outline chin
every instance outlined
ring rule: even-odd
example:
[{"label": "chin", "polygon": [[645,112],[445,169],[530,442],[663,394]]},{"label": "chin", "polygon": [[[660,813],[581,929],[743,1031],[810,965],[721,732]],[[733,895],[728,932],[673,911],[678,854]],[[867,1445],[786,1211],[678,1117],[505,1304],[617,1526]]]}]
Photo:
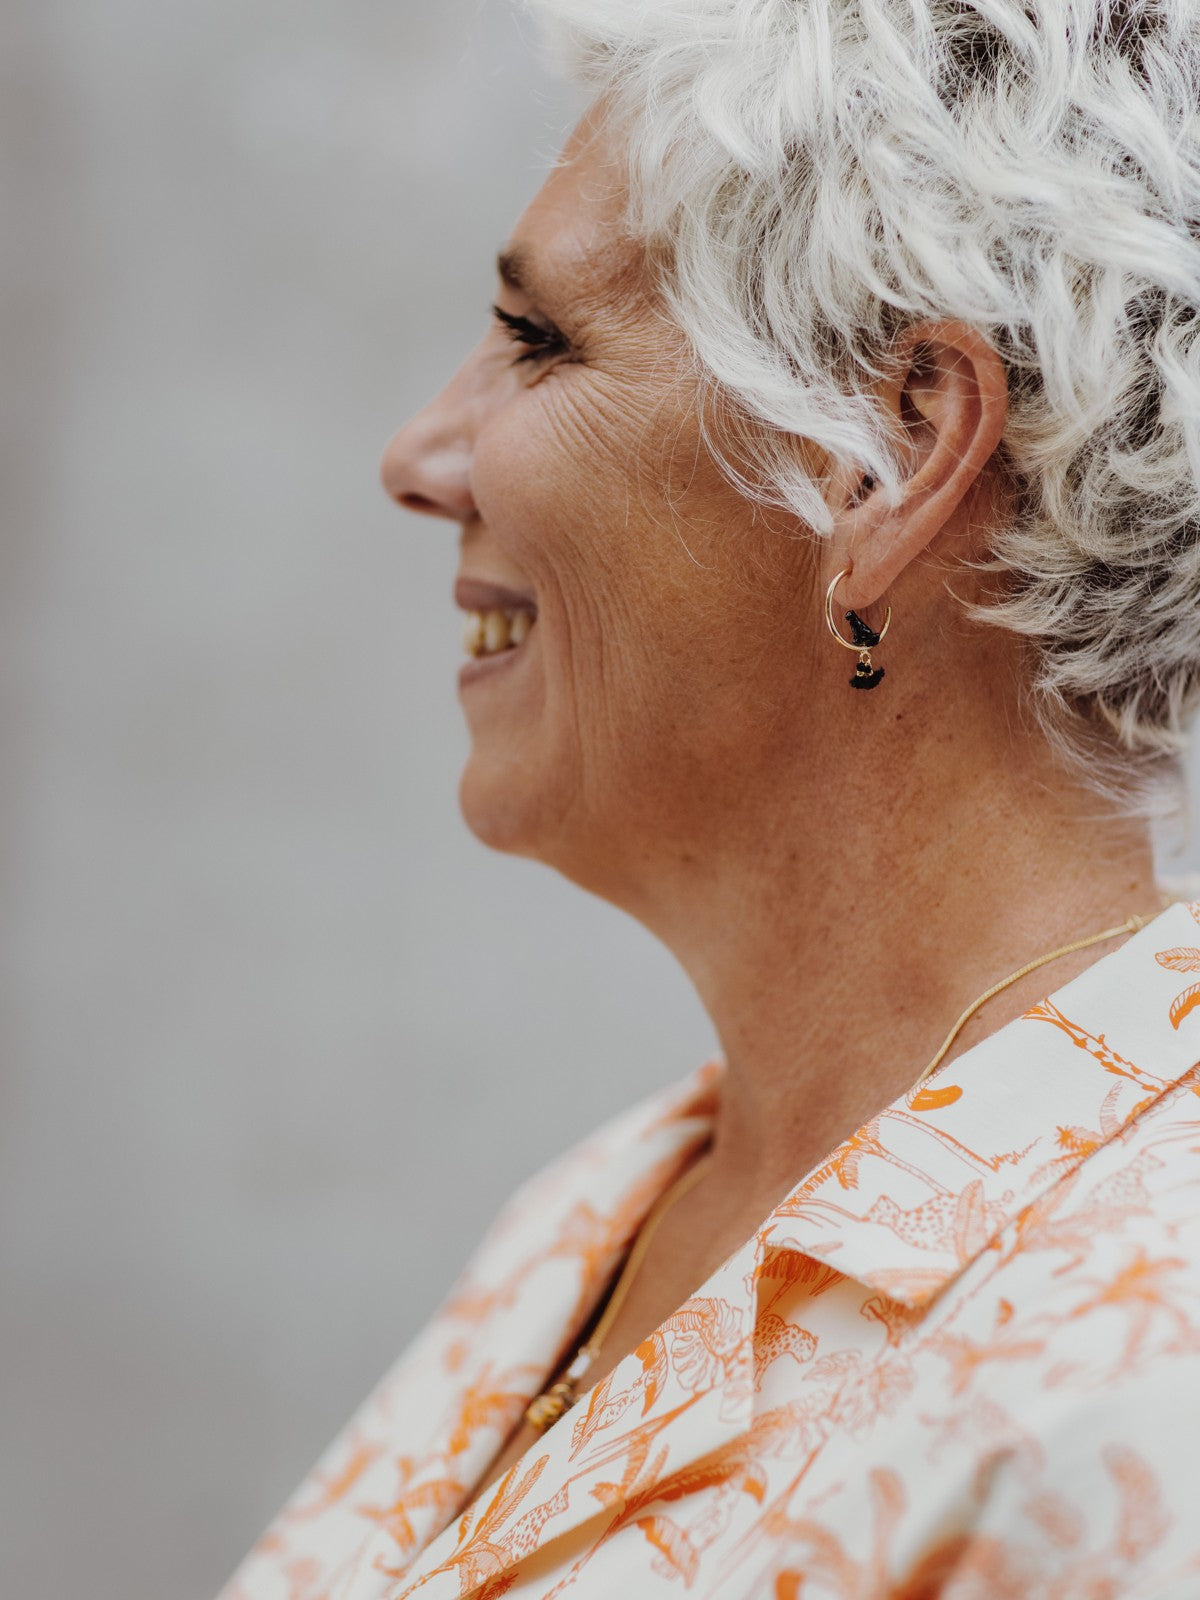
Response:
[{"label": "chin", "polygon": [[497,764],[472,753],[462,774],[459,786],[459,806],[466,825],[479,841],[493,850],[540,859],[547,831],[547,806],[545,796],[539,796],[528,769],[515,769],[511,762]]}]

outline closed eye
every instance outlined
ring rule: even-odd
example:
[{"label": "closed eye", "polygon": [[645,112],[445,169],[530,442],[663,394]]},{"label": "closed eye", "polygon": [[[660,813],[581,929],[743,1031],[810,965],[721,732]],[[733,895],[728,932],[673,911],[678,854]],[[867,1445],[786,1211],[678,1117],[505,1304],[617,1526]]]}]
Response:
[{"label": "closed eye", "polygon": [[536,323],[529,318],[508,312],[493,304],[491,309],[495,319],[513,341],[525,347],[525,353],[515,359],[519,362],[542,360],[567,351],[567,340],[556,328]]}]

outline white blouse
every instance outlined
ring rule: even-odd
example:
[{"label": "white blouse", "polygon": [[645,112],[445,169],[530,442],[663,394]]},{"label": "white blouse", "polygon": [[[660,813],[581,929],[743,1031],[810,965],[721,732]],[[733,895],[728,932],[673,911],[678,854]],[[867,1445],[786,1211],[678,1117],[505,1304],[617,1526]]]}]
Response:
[{"label": "white blouse", "polygon": [[525,1186],[493,1226],[451,1297],[325,1455],[231,1580],[222,1600],[494,1600],[501,1595],[636,1600],[680,1595],[760,1600],[1197,1600],[1200,1582],[1200,903],[1174,905],[1110,956],[881,1111],[809,1174],[690,1299],[542,1437],[504,1478],[472,1503],[477,1483],[591,1310],[646,1211],[707,1138],[722,1090],[720,1062],[614,1121]]}]

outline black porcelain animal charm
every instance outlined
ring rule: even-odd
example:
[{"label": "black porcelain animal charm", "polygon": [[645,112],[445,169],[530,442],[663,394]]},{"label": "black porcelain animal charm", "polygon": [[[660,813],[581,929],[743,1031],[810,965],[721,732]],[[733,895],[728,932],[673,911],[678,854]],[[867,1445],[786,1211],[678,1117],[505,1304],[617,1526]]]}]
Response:
[{"label": "black porcelain animal charm", "polygon": [[871,656],[871,650],[882,642],[890,627],[892,608],[887,606],[881,627],[877,631],[868,624],[852,609],[843,614],[851,629],[852,637],[846,637],[835,620],[834,597],[838,585],[851,569],[847,567],[834,577],[825,592],[824,615],[828,630],[839,646],[856,654],[858,659],[854,675],[849,681],[852,688],[859,690],[873,690],[885,676],[883,668],[875,668]]},{"label": "black porcelain animal charm", "polygon": [[849,681],[851,688],[866,690],[874,689],[885,675],[885,669],[873,667],[869,651],[880,643],[881,635],[873,629],[852,610],[845,613],[845,619],[850,625],[854,644],[860,652],[853,677]]}]

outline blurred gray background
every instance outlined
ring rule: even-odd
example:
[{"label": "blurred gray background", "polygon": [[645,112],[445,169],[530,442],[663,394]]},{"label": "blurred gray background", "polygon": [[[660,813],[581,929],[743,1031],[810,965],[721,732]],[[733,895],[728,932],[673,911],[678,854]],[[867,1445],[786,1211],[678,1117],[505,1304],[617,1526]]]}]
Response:
[{"label": "blurred gray background", "polygon": [[381,446],[475,342],[485,323],[494,254],[578,107],[543,74],[507,0],[107,0],[15,0],[0,21],[3,393],[2,467],[3,971],[0,1101],[0,1593],[15,1600],[205,1600],[282,1500],[446,1289],[495,1207],[521,1178],[607,1113],[697,1064],[712,1048],[709,1027],[675,965],[638,927],[532,865],[489,856],[464,830],[454,796],[466,744],[454,692],[459,623],[449,598],[456,534],[391,508],[376,483]]},{"label": "blurred gray background", "polygon": [[521,1178],[611,1110],[696,1065],[712,1045],[708,1027],[675,965],[636,925],[533,865],[490,856],[464,829],[455,798],[466,742],[454,688],[461,621],[450,600],[457,531],[401,513],[378,488],[378,460],[389,433],[447,376],[485,328],[495,251],[550,160],[576,103],[543,75],[508,3],[473,0],[16,0],[0,21],[3,217],[3,987],[0,1095],[0,1594],[13,1600],[201,1600],[215,1591],[277,1506],[442,1295],[496,1206]]}]

